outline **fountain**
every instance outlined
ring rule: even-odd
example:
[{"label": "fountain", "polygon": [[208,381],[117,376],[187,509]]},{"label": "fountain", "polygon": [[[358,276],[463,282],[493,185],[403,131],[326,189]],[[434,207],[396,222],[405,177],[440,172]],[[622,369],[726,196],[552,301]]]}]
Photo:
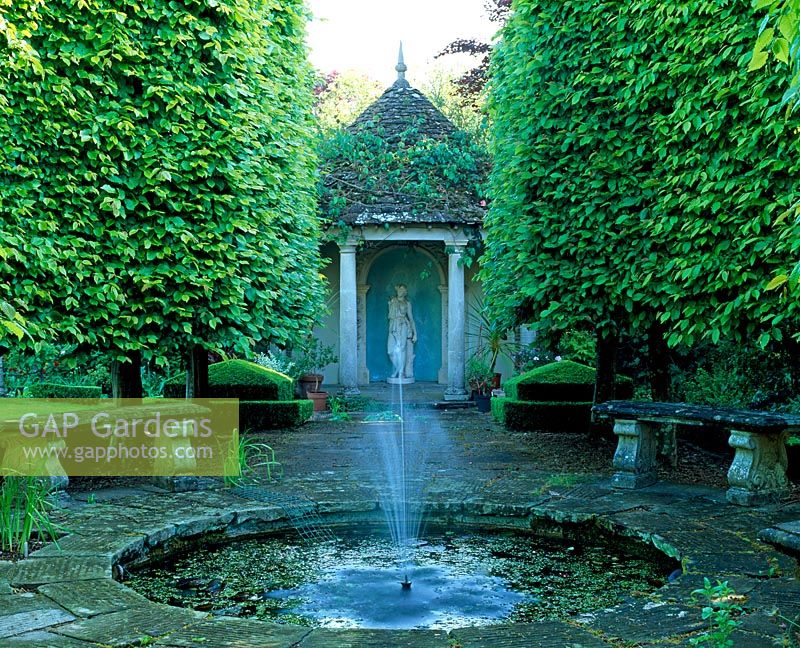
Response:
[{"label": "fountain", "polygon": [[577,540],[593,532],[578,531],[571,541],[544,540],[532,534],[527,516],[502,523],[495,516],[491,524],[500,529],[468,528],[454,533],[450,517],[430,515],[422,534],[427,486],[439,475],[447,476],[457,454],[435,419],[406,404],[403,382],[393,384],[392,412],[363,423],[368,433],[357,437],[364,475],[370,476],[379,495],[381,513],[362,510],[360,514],[330,518],[331,524],[349,522],[349,526],[337,526],[337,539],[309,543],[291,532],[216,546],[203,547],[156,566],[135,570],[128,584],[151,598],[219,614],[334,628],[406,629],[425,628],[448,630],[459,627],[560,618],[578,611],[610,606],[627,594],[627,588],[645,591],[658,587],[675,567],[633,547],[627,554],[620,538],[584,545]]},{"label": "fountain", "polygon": [[[397,566],[403,574],[402,589],[410,591],[411,585],[407,573],[413,566],[413,547],[421,529],[425,484],[425,453],[431,440],[426,437],[434,435],[423,435],[418,425],[411,426],[416,442],[413,448],[408,447],[406,438],[407,426],[403,387],[402,383],[395,386],[399,398],[393,400],[393,410],[398,410],[397,420],[386,425],[376,426],[371,438],[380,453],[383,469],[376,474],[377,480],[376,486],[380,495],[380,500],[397,554]],[[414,452],[409,458],[409,450]]]}]

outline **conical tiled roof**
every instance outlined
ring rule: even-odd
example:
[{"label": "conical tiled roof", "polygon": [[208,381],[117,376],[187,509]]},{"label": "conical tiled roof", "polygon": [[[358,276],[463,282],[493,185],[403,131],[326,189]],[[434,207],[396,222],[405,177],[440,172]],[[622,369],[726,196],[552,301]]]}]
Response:
[{"label": "conical tiled roof", "polygon": [[[424,198],[404,192],[402,178],[415,175],[414,167],[392,169],[390,174],[392,181],[384,182],[378,177],[365,177],[363,170],[355,169],[349,156],[344,156],[325,177],[322,204],[322,212],[330,212],[332,202],[328,196],[343,191],[348,194],[344,211],[330,216],[332,221],[341,221],[352,226],[380,224],[429,224],[482,225],[486,204],[474,195],[474,190],[466,187],[450,187],[444,192]],[[398,79],[348,127],[348,131],[355,134],[365,133],[374,134],[390,147],[402,148],[419,140],[448,140],[447,146],[459,146],[457,128],[418,90],[412,87],[405,78],[406,68],[400,47],[400,57],[397,67]]]},{"label": "conical tiled roof", "polygon": [[418,90],[414,88],[403,78],[398,78],[396,82],[384,92],[382,96],[371,105],[349,126],[348,130],[355,131],[366,129],[374,129],[390,140],[395,139],[415,126],[420,135],[441,139],[456,132],[456,127]]}]

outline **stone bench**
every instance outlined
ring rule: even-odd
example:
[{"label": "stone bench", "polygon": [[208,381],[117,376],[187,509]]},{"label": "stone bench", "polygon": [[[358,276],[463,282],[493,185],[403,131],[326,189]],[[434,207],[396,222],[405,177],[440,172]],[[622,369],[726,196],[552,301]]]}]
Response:
[{"label": "stone bench", "polygon": [[777,501],[789,490],[789,481],[786,473],[788,461],[785,443],[789,434],[800,432],[800,416],[676,403],[621,401],[610,401],[596,406],[592,409],[598,420],[613,420],[618,442],[613,464],[616,471],[611,482],[615,488],[633,489],[647,486],[657,482],[656,470],[658,446],[657,425],[681,424],[728,430],[730,435],[728,443],[736,452],[728,473],[727,500],[733,504],[751,506]]}]

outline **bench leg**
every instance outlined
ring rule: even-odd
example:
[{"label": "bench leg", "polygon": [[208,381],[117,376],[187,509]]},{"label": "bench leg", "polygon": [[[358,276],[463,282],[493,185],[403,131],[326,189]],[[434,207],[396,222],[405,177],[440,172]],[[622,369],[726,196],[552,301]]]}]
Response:
[{"label": "bench leg", "polygon": [[656,471],[657,439],[656,431],[651,424],[630,420],[617,420],[614,425],[614,432],[618,437],[618,445],[613,461],[613,465],[617,470],[612,479],[612,484],[614,488],[634,489],[651,485],[657,481]]},{"label": "bench leg", "polygon": [[677,467],[678,462],[676,432],[676,424],[663,424],[657,427],[658,451],[658,458],[661,463],[673,469]]},{"label": "bench leg", "polygon": [[735,456],[728,473],[729,488],[727,492],[727,499],[730,503],[745,506],[753,506],[778,501],[788,490],[788,478],[786,473],[788,461],[785,445],[787,433],[768,435],[744,431],[731,430],[729,445],[735,449]]}]

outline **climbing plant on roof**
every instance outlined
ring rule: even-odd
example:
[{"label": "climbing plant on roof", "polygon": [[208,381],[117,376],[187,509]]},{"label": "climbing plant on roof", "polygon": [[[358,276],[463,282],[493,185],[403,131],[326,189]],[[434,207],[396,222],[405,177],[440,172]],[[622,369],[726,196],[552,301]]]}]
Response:
[{"label": "climbing plant on roof", "polygon": [[474,209],[486,200],[486,181],[489,165],[487,152],[466,133],[456,132],[444,138],[426,136],[414,125],[392,137],[388,137],[382,128],[338,131],[323,140],[320,147],[320,201],[323,217],[333,226],[346,227],[343,217],[348,210],[371,207],[377,210],[404,211],[416,214],[438,212],[457,214],[466,209]]},{"label": "climbing plant on roof", "polygon": [[[120,5],[102,0],[53,0],[43,4],[28,39],[43,69],[0,66],[4,131],[15,134],[0,141],[0,202],[4,228],[51,244],[48,253],[26,273],[0,276],[63,341],[109,350],[121,362],[137,354],[155,354],[168,347],[248,346],[252,340],[265,339],[282,343],[306,329],[320,300],[311,115],[311,76],[304,43],[305,12],[301,0],[192,0],[180,3],[158,0]],[[5,15],[12,24],[24,22],[24,7],[14,2]]]}]

